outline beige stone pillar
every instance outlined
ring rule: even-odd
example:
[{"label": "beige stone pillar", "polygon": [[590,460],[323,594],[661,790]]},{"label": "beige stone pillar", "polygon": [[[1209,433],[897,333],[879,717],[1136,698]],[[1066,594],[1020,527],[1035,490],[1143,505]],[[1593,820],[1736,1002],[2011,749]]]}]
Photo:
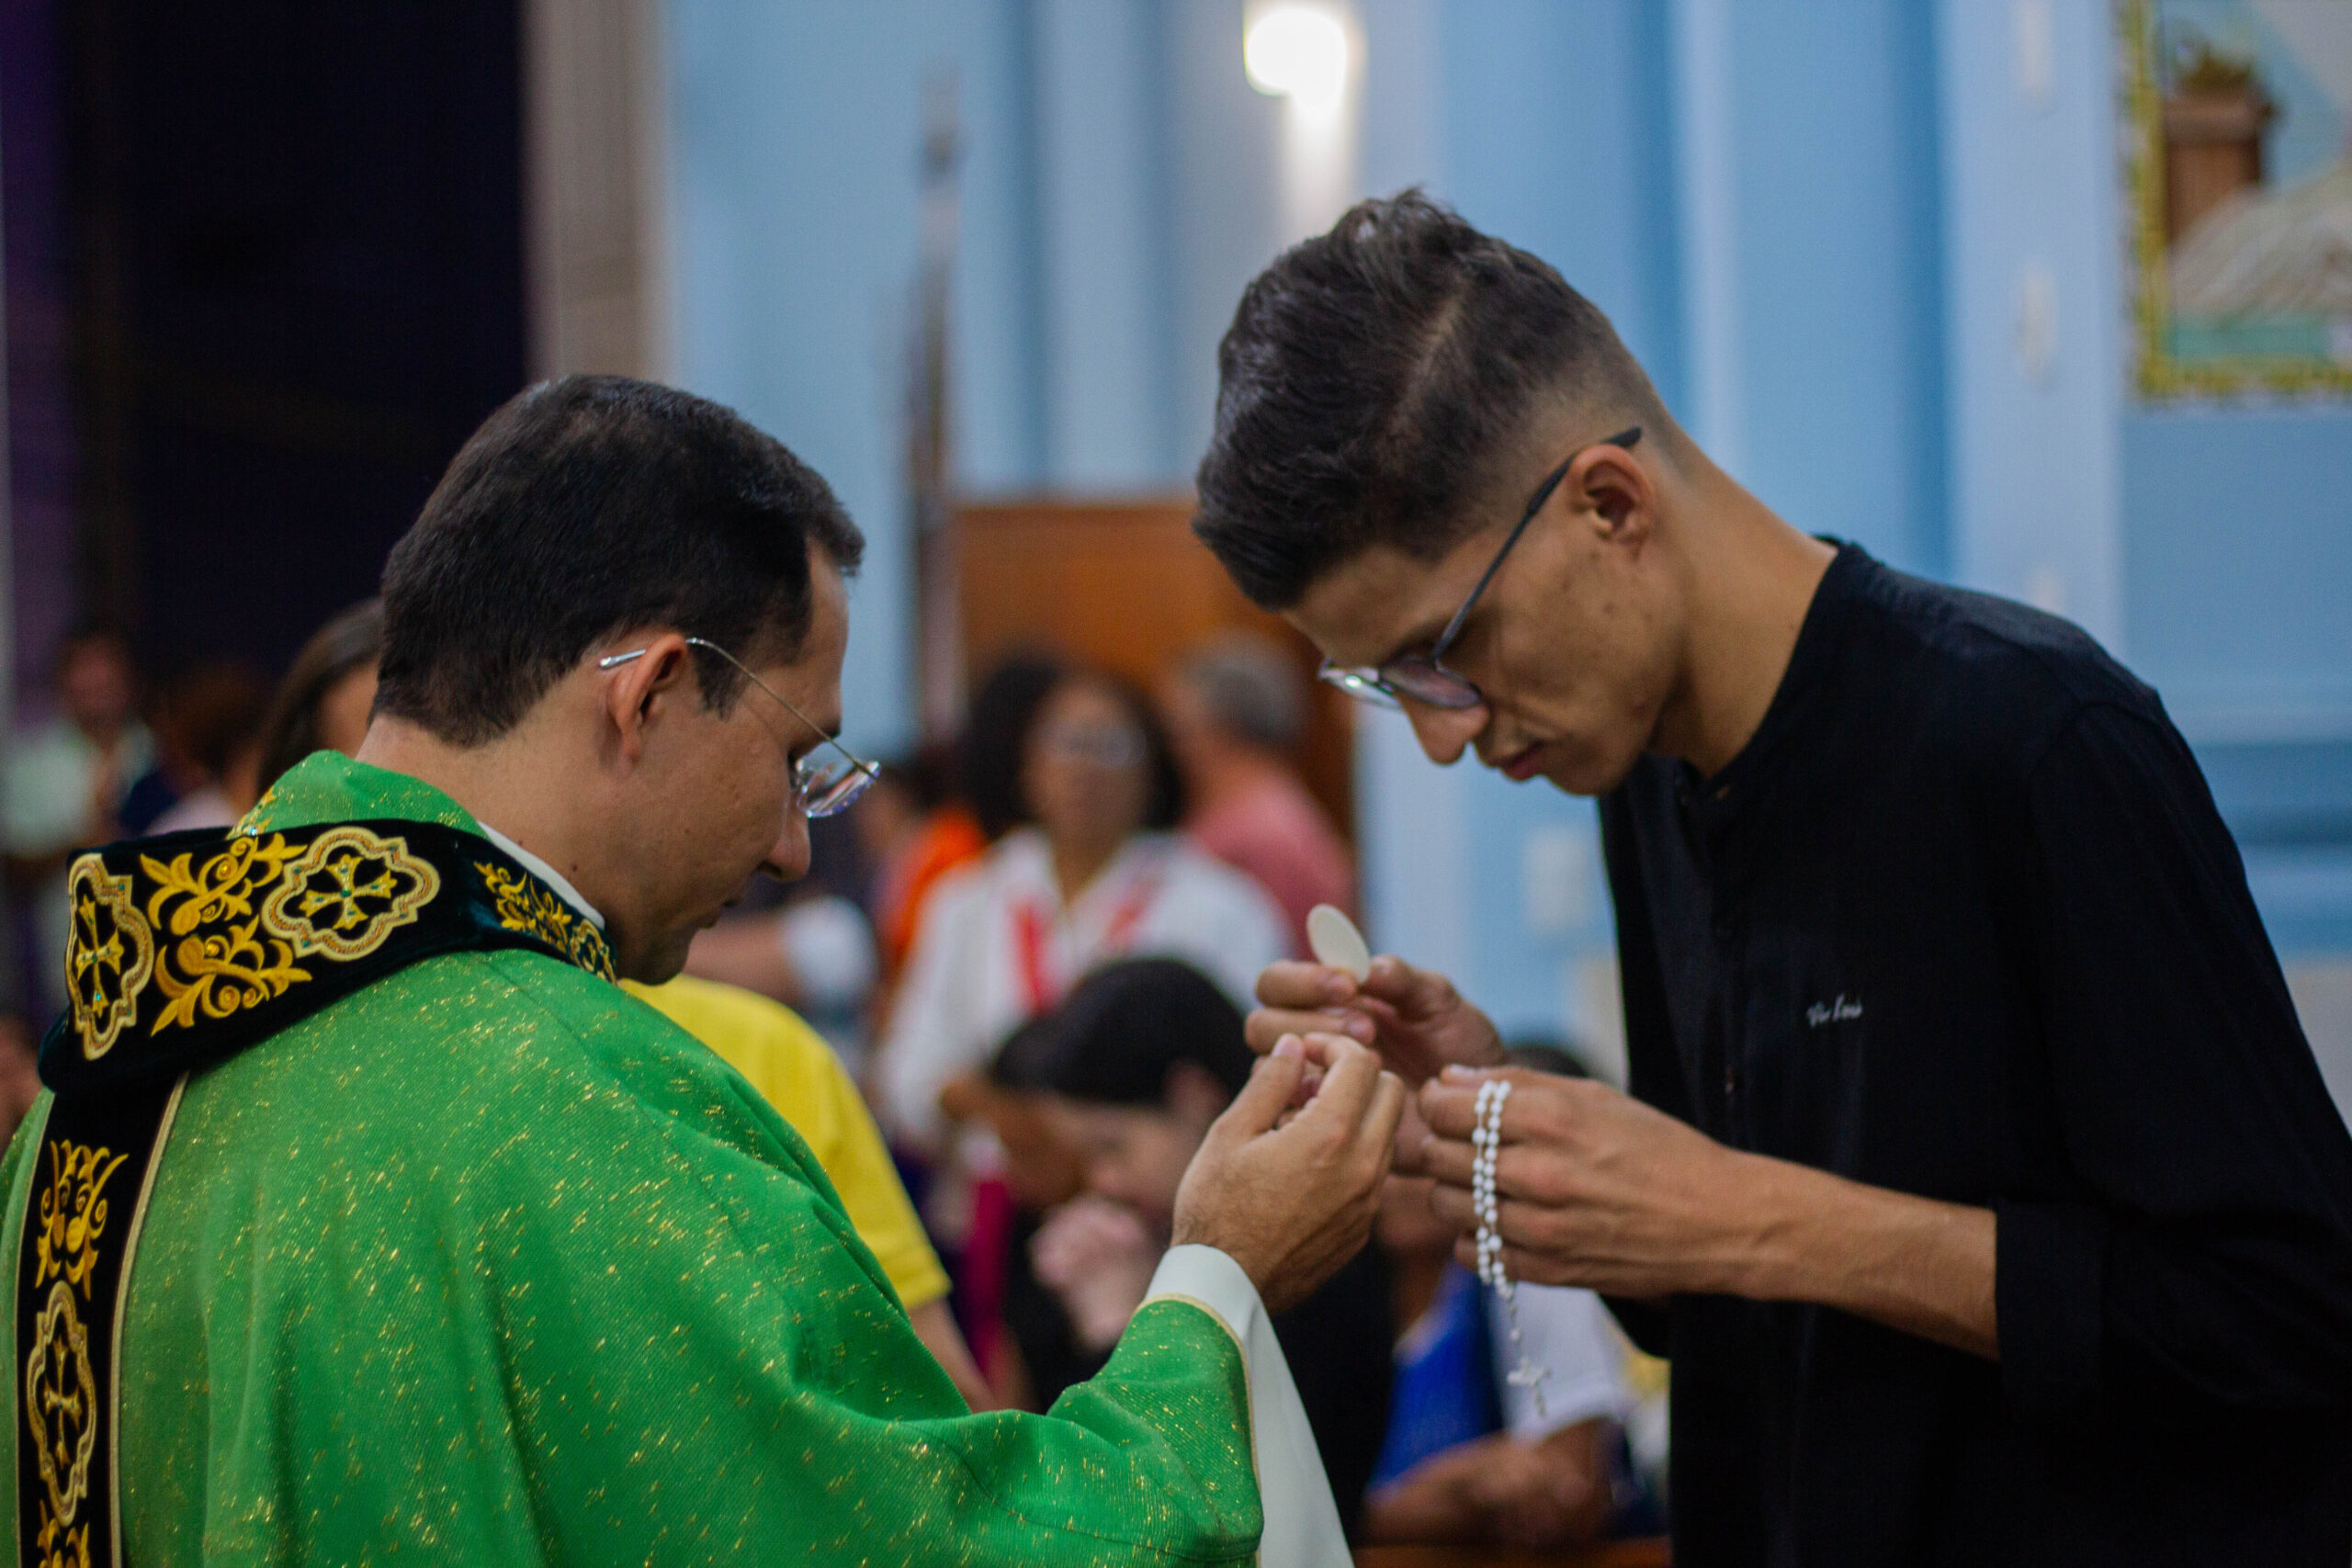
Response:
[{"label": "beige stone pillar", "polygon": [[663,192],[667,171],[659,0],[526,0],[523,8],[526,283],[529,302],[530,367],[535,378],[574,372],[612,372],[662,378],[670,367]]}]

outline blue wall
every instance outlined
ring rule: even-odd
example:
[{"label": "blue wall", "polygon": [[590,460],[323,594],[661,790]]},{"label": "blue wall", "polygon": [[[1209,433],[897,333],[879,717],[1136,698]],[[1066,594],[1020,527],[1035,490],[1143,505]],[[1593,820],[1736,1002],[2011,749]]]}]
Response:
[{"label": "blue wall", "polygon": [[2163,689],[2176,716],[2194,738],[2215,740],[2352,740],[2352,408],[2133,412],[2123,421],[2124,571],[2132,651],[2141,671]]},{"label": "blue wall", "polygon": [[683,0],[667,10],[676,370],[684,385],[738,408],[824,472],[871,540],[866,568],[853,594],[853,639],[843,691],[852,743],[885,749],[908,738],[910,714],[905,620],[909,584],[899,424],[917,253],[917,178],[924,81],[944,64],[956,69],[967,136],[960,290],[959,459],[976,483],[1012,486],[1030,482],[1043,441],[1034,275],[1035,160],[1028,148],[1030,74],[1025,7],[1012,0],[863,0],[854,6],[741,0]]},{"label": "blue wall", "polygon": [[[1361,163],[1366,190],[1423,182],[1476,220],[1549,258],[1609,311],[1674,409],[1764,499],[1801,526],[1855,538],[1898,565],[2052,604],[2086,624],[2160,687],[2201,751],[2281,948],[2294,953],[2352,949],[2352,409],[2140,410],[2121,382],[2113,82],[2105,0],[2051,0],[2051,73],[2037,85],[2019,67],[2016,0],[1355,0],[1367,52]],[[854,732],[879,745],[905,736],[903,515],[896,428],[915,226],[915,150],[922,79],[945,63],[959,73],[967,146],[956,323],[958,469],[971,490],[1164,491],[1182,484],[1208,433],[1216,343],[1242,285],[1276,251],[1276,108],[1241,78],[1241,0],[671,0],[680,375],[742,408],[831,475],[876,545],[858,601],[849,699]],[[1513,1028],[1604,1027],[1608,933],[1587,804],[1474,772],[1430,769],[1400,729],[1372,721],[1359,748],[1369,907],[1382,942],[1447,966]],[[1584,878],[1578,897],[1531,908],[1529,866]],[[2019,353],[2020,300],[2042,291],[2046,355]]]},{"label": "blue wall", "polygon": [[[1949,570],[1938,102],[1932,12],[1906,0],[1748,0],[1671,6],[1631,0],[1455,0],[1440,7],[1438,140],[1426,178],[1468,217],[1545,257],[1608,311],[1673,409],[1765,500],[1804,528],[1856,539],[1897,565],[1935,573]],[[1589,804],[1468,769],[1441,776],[1383,721],[1362,750],[1369,905],[1380,939],[1410,953],[1438,955],[1510,1032],[1573,1030],[1606,1055],[1615,998],[1605,957],[1611,939]],[[1530,877],[1555,873],[1572,834],[1583,894],[1539,922],[1529,906]],[[1709,77],[1709,114],[1686,113],[1693,73]],[[1693,299],[1719,289],[1721,319],[1693,321]]]},{"label": "blue wall", "polygon": [[1426,176],[1468,220],[1546,258],[1608,314],[1671,405],[1679,398],[1681,359],[1673,205],[1672,128],[1662,7],[1636,0],[1564,6],[1554,0],[1455,0],[1443,8],[1440,81],[1442,107],[1441,158]]},{"label": "blue wall", "polygon": [[870,538],[868,563],[855,594],[844,704],[854,741],[886,750],[911,737],[905,486],[899,432],[917,261],[918,156],[925,82],[950,73],[957,83],[964,156],[953,338],[956,468],[967,492],[1165,493],[1183,487],[1207,435],[1215,384],[1214,348],[1243,285],[1277,250],[1270,182],[1276,107],[1241,80],[1242,0],[672,0],[665,9],[677,378],[742,411],[826,473]]},{"label": "blue wall", "polygon": [[[2020,80],[2013,6],[1939,0],[1938,39],[1945,300],[1951,574],[1957,580],[2068,615],[2125,655],[2120,542],[2120,299],[2117,276],[2115,114],[2107,17],[2098,6],[2072,2],[2053,8],[2047,77],[2039,84]],[[2019,326],[2032,294],[2041,294],[2041,347],[2030,353]]]},{"label": "blue wall", "polygon": [[1936,79],[1930,9],[1914,0],[1743,0],[1730,8],[1732,190],[1738,255],[1743,481],[1800,527],[1857,540],[1907,570],[1947,572],[1939,209]]},{"label": "blue wall", "polygon": [[2250,880],[2276,944],[2288,955],[2352,951],[2352,410],[2331,408],[2133,412],[2123,421],[2124,579],[2134,666],[2157,686],[2198,751],[2245,856]]}]

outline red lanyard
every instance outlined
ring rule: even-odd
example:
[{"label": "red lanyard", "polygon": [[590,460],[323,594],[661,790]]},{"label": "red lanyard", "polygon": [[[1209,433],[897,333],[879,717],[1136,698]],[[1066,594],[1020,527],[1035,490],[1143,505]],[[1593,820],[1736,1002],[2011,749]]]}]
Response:
[{"label": "red lanyard", "polygon": [[[1057,1002],[1065,987],[1050,963],[1053,919],[1036,898],[1023,898],[1013,907],[1016,954],[1022,972],[1028,1017],[1039,1015]],[[1114,911],[1094,957],[1106,958],[1125,952],[1159,893],[1163,874],[1156,866],[1137,875],[1129,892]]]}]

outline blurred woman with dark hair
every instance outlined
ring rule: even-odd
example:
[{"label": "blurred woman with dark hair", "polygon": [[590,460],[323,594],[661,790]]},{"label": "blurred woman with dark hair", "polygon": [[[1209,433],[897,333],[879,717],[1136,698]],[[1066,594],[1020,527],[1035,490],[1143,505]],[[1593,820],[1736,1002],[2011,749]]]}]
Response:
[{"label": "blurred woman with dark hair", "polygon": [[371,599],[346,609],[321,627],[303,646],[277,689],[263,728],[258,788],[262,792],[314,750],[332,750],[354,756],[367,732],[374,700],[383,637],[383,610],[379,600]]},{"label": "blurred woman with dark hair", "polygon": [[1252,882],[1209,858],[1171,831],[1182,813],[1182,786],[1157,715],[1134,687],[1102,671],[1072,671],[1057,676],[1022,740],[1020,784],[1032,825],[1006,833],[979,863],[941,882],[927,903],[877,1065],[876,1080],[888,1123],[913,1148],[938,1153],[944,1130],[939,1094],[951,1080],[981,1068],[997,1043],[1020,1024],[1053,1006],[1089,970],[1115,956],[1158,953],[1189,960],[1246,1007],[1259,969],[1288,951],[1282,914]]},{"label": "blurred woman with dark hair", "polygon": [[172,685],[159,725],[164,770],[170,775],[179,798],[148,826],[150,834],[232,826],[260,795],[257,774],[269,689],[263,676],[238,660],[201,664]]},{"label": "blurred woman with dark hair", "polygon": [[[1099,1369],[1140,1303],[1170,1238],[1179,1186],[1208,1128],[1249,1080],[1253,1064],[1240,1012],[1221,988],[1189,964],[1166,958],[1116,961],[1092,972],[1061,1005],[1016,1032],[995,1059],[990,1075],[1001,1091],[1032,1105],[1078,1161],[1083,1191],[1024,1230],[1006,1285],[1002,1316],[1019,1348],[1031,1404],[1039,1409]],[[1311,1296],[1272,1317],[1342,1518],[1353,1532],[1389,1416],[1392,1328],[1387,1282],[1379,1248],[1367,1247]]]},{"label": "blurred woman with dark hair", "polygon": [[957,791],[971,812],[982,837],[990,845],[1035,818],[1023,785],[1026,743],[1040,709],[1069,672],[1061,660],[1045,651],[1028,650],[1012,654],[997,663],[973,691],[956,761]]}]

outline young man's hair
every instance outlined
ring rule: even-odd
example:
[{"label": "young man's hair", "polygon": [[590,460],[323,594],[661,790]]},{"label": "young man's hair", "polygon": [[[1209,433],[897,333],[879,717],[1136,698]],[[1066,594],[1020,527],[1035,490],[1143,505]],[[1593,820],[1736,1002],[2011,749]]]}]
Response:
[{"label": "young man's hair", "polygon": [[[858,566],[864,539],[823,479],[779,443],[724,407],[680,390],[625,378],[572,376],[528,389],[493,413],[460,451],[413,527],[390,554],[383,578],[384,632],[377,710],[416,723],[453,745],[480,745],[509,730],[566,671],[605,638],[638,627],[669,627],[712,641],[747,663],[796,656],[812,622],[811,546],[846,574]],[[742,690],[742,676],[724,660],[696,649],[702,700],[723,711]]]},{"label": "young man's hair", "polygon": [[1249,285],[1219,350],[1220,385],[1213,440],[1198,471],[1195,530],[1254,603],[1276,610],[1295,604],[1321,573],[1377,543],[1430,560],[1484,524],[1514,520],[1471,512],[1503,476],[1496,471],[1539,411],[1555,406],[1593,410],[1595,418],[1644,425],[1652,441],[1671,447],[1674,431],[1650,383],[1601,312],[1542,260],[1478,231],[1416,189],[1353,207],[1330,231],[1289,250]]}]

